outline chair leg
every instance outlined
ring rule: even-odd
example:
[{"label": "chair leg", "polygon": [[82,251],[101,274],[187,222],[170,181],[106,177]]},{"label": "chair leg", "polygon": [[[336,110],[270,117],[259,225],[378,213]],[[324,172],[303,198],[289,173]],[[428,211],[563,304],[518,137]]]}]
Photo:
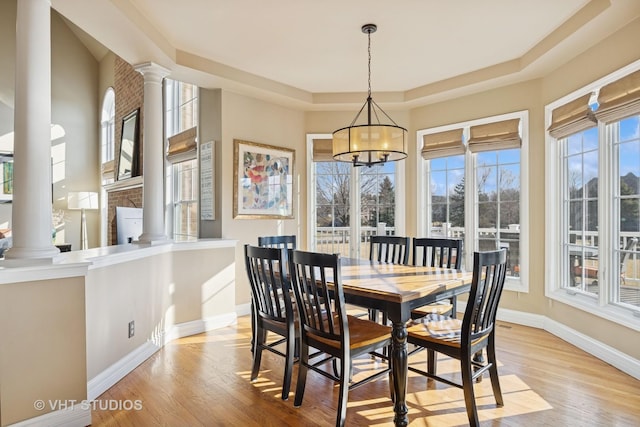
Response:
[{"label": "chair leg", "polygon": [[309,346],[300,339],[300,351],[298,373],[298,377],[294,401],[294,407],[300,407],[302,403],[304,395],[308,369]]},{"label": "chair leg", "polygon": [[493,392],[496,403],[500,407],[504,405],[500,384],[495,354],[495,350],[494,341],[490,338],[488,343],[487,350],[487,357],[488,361],[491,365],[489,371]]},{"label": "chair leg", "polygon": [[253,363],[251,375],[251,381],[254,381],[258,375],[261,362],[261,358],[264,344],[266,340],[267,331],[258,326],[256,321],[256,333],[254,334],[253,353]]},{"label": "chair leg", "polygon": [[346,415],[347,409],[347,405],[349,386],[349,379],[351,372],[351,363],[350,358],[343,357],[340,361],[341,370],[342,374],[340,377],[340,381],[338,403],[338,413],[336,423],[336,427],[341,427],[345,425]]},{"label": "chair leg", "polygon": [[471,361],[472,355],[463,355],[461,359],[461,366],[462,382],[466,409],[470,426],[473,427],[479,427],[479,422],[475,400],[473,374],[473,367]]},{"label": "chair leg", "polygon": [[[484,355],[482,350],[479,351],[473,355],[473,361],[474,361],[479,364],[483,365],[485,364],[485,360]],[[483,380],[483,375],[481,375],[476,378],[476,382],[479,383]],[[473,368],[476,369],[478,368]]]},{"label": "chair leg", "polygon": [[250,349],[253,354],[255,346],[255,345],[256,325],[256,318],[253,303],[252,303],[250,307],[251,329],[251,334]]},{"label": "chair leg", "polygon": [[450,300],[452,307],[450,316],[455,319],[457,316],[457,296],[453,296]]},{"label": "chair leg", "polygon": [[282,400],[288,400],[289,394],[292,376],[293,366],[296,349],[296,342],[294,334],[292,330],[288,337],[286,342],[285,363],[284,377],[283,381],[282,392]]}]

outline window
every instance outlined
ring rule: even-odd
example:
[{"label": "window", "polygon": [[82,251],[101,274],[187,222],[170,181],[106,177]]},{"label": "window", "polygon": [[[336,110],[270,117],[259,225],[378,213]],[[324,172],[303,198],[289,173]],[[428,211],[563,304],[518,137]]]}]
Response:
[{"label": "window", "polygon": [[198,207],[198,200],[197,161],[194,159],[173,164],[172,169],[172,173],[174,186],[173,190],[174,198],[173,204],[174,208],[173,229],[173,236],[175,241],[188,240],[197,237]]},{"label": "window", "polygon": [[398,209],[403,195],[397,193],[399,170],[402,166],[402,162],[391,162],[370,167],[354,167],[349,163],[333,161],[331,134],[307,135],[309,174],[308,184],[309,202],[308,211],[315,220],[309,225],[310,248],[321,252],[338,253],[344,256],[368,258],[370,236],[379,234],[394,235],[404,234],[403,224],[397,219],[404,217],[404,212]]},{"label": "window", "polygon": [[457,238],[463,239],[464,267],[470,269],[472,265],[473,252],[508,248],[506,289],[527,292],[526,272],[528,264],[526,243],[528,230],[527,212],[528,188],[526,176],[526,158],[528,115],[527,111],[508,114],[418,131],[417,136],[420,160],[418,166],[419,185],[418,192],[418,236]]},{"label": "window", "polygon": [[101,118],[101,147],[102,185],[113,183],[115,178],[114,175],[115,125],[115,93],[113,88],[108,88],[104,95]]},{"label": "window", "polygon": [[638,244],[640,237],[640,90],[640,63],[636,63],[547,106],[546,115],[548,129],[547,184],[547,204],[558,208],[549,210],[547,225],[547,280],[546,293],[550,297],[636,329],[640,329],[640,255]]},{"label": "window", "polygon": [[170,164],[167,169],[167,182],[172,183],[167,189],[167,195],[172,207],[167,214],[167,223],[172,229],[168,231],[176,241],[185,240],[193,240],[198,237],[199,207],[198,201],[199,191],[197,152],[198,100],[198,86],[170,79],[165,79],[165,134],[168,139],[167,158]]}]

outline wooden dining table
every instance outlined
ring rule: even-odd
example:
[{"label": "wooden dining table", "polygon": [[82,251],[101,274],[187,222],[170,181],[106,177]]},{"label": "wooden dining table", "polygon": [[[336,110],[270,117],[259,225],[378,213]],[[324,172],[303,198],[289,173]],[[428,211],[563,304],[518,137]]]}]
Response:
[{"label": "wooden dining table", "polygon": [[411,311],[415,308],[470,291],[472,273],[453,269],[380,263],[359,259],[341,258],[341,278],[346,302],[352,304],[367,308],[382,310],[387,313],[389,319],[392,323],[392,337],[390,361],[393,377],[394,401],[394,422],[396,426],[408,426],[408,408],[406,402],[406,393],[408,372],[407,323],[411,318]]}]

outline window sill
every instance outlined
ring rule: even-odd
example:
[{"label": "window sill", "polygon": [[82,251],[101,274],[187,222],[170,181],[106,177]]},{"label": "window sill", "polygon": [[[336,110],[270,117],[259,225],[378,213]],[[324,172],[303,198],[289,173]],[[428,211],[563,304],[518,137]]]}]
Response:
[{"label": "window sill", "polygon": [[569,288],[562,288],[546,293],[546,296],[551,299],[581,310],[610,321],[640,332],[640,311],[636,311],[609,304],[601,306],[596,297],[588,295],[584,293],[574,291]]},{"label": "window sill", "polygon": [[529,288],[522,276],[519,278],[512,278],[508,277],[506,278],[504,290],[506,291],[510,291],[524,293],[529,293]]}]

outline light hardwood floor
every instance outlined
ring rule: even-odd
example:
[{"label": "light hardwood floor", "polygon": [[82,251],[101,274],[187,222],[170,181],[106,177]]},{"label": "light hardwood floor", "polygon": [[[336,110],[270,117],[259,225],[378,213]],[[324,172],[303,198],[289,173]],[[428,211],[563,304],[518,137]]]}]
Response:
[{"label": "light hardwood floor", "polygon": [[[141,410],[93,410],[93,426],[330,426],[336,424],[337,386],[319,375],[310,371],[303,405],[298,409],[293,407],[297,369],[295,369],[291,395],[288,401],[281,401],[282,358],[264,351],[259,379],[252,384],[249,380],[251,365],[249,318],[241,317],[235,326],[177,340],[167,345],[99,398],[107,408],[110,402],[140,401]],[[501,322],[497,330],[497,350],[500,378],[505,404],[503,408],[496,408],[487,374],[482,382],[475,386],[479,415],[483,425],[510,426],[640,426],[640,382],[607,364],[548,333],[532,328]],[[462,390],[431,381],[410,372],[407,394],[410,426],[463,426],[468,424]],[[347,418],[347,426],[393,426],[393,412],[387,377],[350,391]],[[443,357],[439,360],[438,373],[455,372],[456,365]],[[355,372],[374,363],[368,356],[354,362]],[[426,352],[422,352],[410,357],[410,364],[426,362]]]}]

